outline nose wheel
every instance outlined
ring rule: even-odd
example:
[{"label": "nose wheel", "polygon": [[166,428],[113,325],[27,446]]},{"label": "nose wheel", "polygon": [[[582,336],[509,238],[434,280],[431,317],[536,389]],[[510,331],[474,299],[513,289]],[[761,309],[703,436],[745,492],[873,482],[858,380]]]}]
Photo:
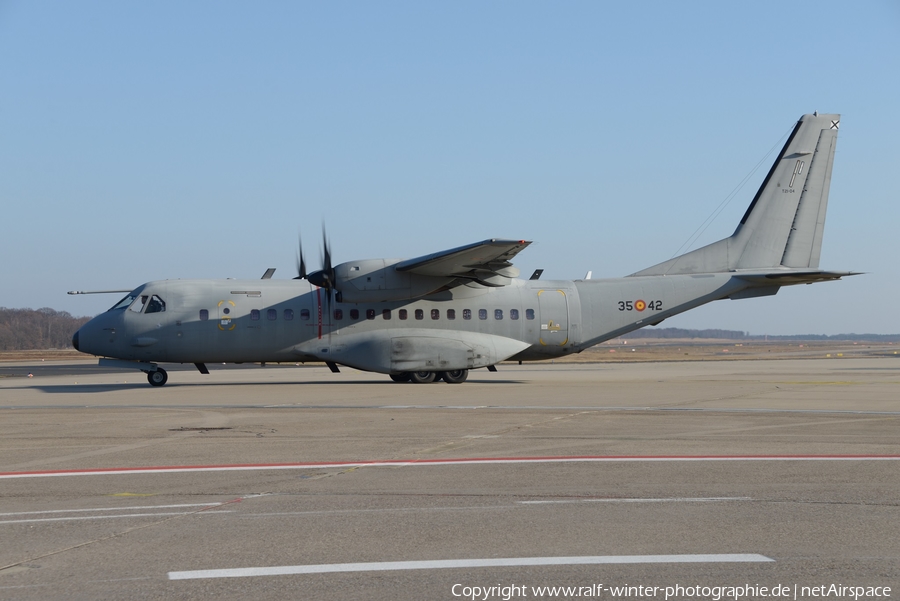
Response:
[{"label": "nose wheel", "polygon": [[151,371],[147,373],[148,382],[151,386],[158,387],[162,386],[166,383],[168,378],[167,373],[163,368],[159,368],[155,371]]}]

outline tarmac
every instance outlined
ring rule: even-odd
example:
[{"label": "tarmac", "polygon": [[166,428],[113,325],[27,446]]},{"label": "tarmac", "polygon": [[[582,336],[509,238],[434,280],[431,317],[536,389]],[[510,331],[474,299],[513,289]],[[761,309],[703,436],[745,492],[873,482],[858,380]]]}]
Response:
[{"label": "tarmac", "polygon": [[498,372],[474,371],[466,384],[395,384],[383,375],[308,366],[211,367],[209,376],[190,369],[170,369],[168,385],[153,389],[140,372],[110,371],[82,362],[7,363],[0,372],[0,599],[459,599],[584,598],[709,599],[722,598],[816,598],[816,587],[843,586],[846,599],[861,586],[866,599],[897,597],[900,582],[900,356],[754,361],[501,365]]}]

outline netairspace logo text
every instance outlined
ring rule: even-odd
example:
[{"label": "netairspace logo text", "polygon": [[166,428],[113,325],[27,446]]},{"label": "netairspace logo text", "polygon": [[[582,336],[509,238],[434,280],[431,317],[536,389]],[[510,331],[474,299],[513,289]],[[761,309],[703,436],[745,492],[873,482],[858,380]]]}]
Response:
[{"label": "netairspace logo text", "polygon": [[599,583],[588,586],[537,586],[515,585],[471,586],[460,584],[454,584],[450,592],[454,597],[476,601],[500,600],[505,601],[523,598],[591,598],[608,597],[613,599],[622,598],[702,599],[712,601],[732,600],[737,601],[748,598],[815,599],[819,598],[868,599],[891,598],[891,587],[875,586],[848,586],[837,584],[811,586],[787,585],[762,586],[758,585],[724,586],[681,585],[667,586],[606,586]]}]

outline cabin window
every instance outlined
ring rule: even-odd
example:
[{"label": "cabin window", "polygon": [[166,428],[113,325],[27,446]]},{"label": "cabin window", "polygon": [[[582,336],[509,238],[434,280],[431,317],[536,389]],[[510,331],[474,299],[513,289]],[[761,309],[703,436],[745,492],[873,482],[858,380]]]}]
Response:
[{"label": "cabin window", "polygon": [[472,316],[472,312],[471,309],[464,309],[463,312],[463,319],[466,320],[471,320]]},{"label": "cabin window", "polygon": [[351,309],[350,312],[350,318],[354,320],[360,319],[359,318],[359,310],[357,309]]},{"label": "cabin window", "polygon": [[456,318],[456,313],[454,309],[448,309],[447,312],[447,319],[450,320],[455,320]]},{"label": "cabin window", "polygon": [[366,319],[370,320],[374,320],[375,319],[375,315],[376,313],[374,309],[367,309],[366,312]]},{"label": "cabin window", "polygon": [[398,312],[398,316],[400,320],[407,320],[408,316],[408,311],[405,309],[400,309]]},{"label": "cabin window", "polygon": [[535,311],[532,309],[526,309],[526,319],[529,320],[533,320],[535,317]]},{"label": "cabin window", "polygon": [[304,320],[309,320],[310,318],[310,313],[309,309],[301,309],[300,314],[301,319]]},{"label": "cabin window", "polygon": [[382,314],[382,318],[385,320],[390,320],[391,318],[391,310],[389,309],[383,309]]},{"label": "cabin window", "polygon": [[260,311],[255,309],[252,309],[250,313],[250,319],[253,321],[258,321],[260,318]]},{"label": "cabin window", "polygon": [[209,312],[207,309],[203,309],[199,311],[199,319],[202,321],[207,321],[209,318]]},{"label": "cabin window", "polygon": [[336,320],[342,320],[343,318],[343,310],[341,309],[334,309],[333,313],[335,321]]},{"label": "cabin window", "polygon": [[267,312],[267,318],[269,321],[273,321],[277,319],[277,310],[275,309],[268,309]]},{"label": "cabin window", "polygon": [[487,310],[485,309],[479,309],[478,314],[479,319],[482,320],[486,320],[487,318]]},{"label": "cabin window", "polygon": [[294,314],[293,310],[291,309],[284,309],[283,314],[284,320],[289,321],[293,320]]},{"label": "cabin window", "polygon": [[416,309],[415,312],[415,318],[416,320],[420,320],[424,319],[424,311],[421,309]]},{"label": "cabin window", "polygon": [[519,310],[517,309],[511,309],[509,313],[511,321],[512,320],[518,320],[519,318]]},{"label": "cabin window", "polygon": [[501,309],[495,309],[494,314],[495,321],[496,320],[502,320],[503,318],[503,310]]},{"label": "cabin window", "polygon": [[431,312],[431,319],[434,320],[439,320],[440,318],[440,310],[438,309],[432,309]]}]

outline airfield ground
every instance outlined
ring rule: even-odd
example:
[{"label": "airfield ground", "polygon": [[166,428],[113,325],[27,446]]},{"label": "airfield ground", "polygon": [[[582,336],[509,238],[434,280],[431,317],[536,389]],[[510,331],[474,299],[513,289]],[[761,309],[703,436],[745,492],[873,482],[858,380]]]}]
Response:
[{"label": "airfield ground", "polygon": [[[461,599],[466,586],[525,586],[510,598],[539,598],[535,586],[580,586],[581,598],[618,598],[610,586],[784,586],[800,594],[817,586],[892,587],[891,597],[900,594],[900,360],[896,345],[784,343],[651,344],[599,346],[591,363],[503,365],[498,373],[475,370],[466,384],[393,384],[384,376],[347,370],[337,375],[320,366],[212,367],[208,376],[187,368],[171,370],[167,386],[153,389],[140,372],[105,371],[87,362],[33,358],[0,365],[0,599]],[[641,598],[665,599],[664,587]],[[674,598],[712,599],[683,592]]]}]

